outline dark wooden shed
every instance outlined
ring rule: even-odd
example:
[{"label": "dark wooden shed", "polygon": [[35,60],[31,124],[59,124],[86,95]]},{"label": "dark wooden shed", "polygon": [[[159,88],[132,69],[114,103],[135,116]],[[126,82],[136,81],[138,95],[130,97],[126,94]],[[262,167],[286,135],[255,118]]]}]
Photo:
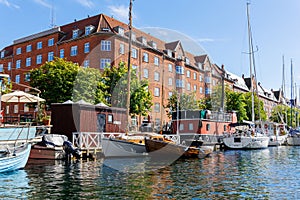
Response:
[{"label": "dark wooden shed", "polygon": [[67,136],[71,141],[73,132],[97,132],[124,133],[126,125],[127,118],[126,117],[126,109],[112,107],[92,105],[87,104],[83,103],[55,103],[51,105],[51,124],[52,126],[51,133],[56,134],[63,134]]}]

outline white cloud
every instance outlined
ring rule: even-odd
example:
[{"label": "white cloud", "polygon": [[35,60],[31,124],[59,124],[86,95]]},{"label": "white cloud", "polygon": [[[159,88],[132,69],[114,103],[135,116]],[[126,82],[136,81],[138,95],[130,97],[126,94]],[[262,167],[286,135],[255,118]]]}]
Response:
[{"label": "white cloud", "polygon": [[51,4],[50,4],[44,0],[35,0],[33,1],[45,7],[50,8],[52,7]]},{"label": "white cloud", "polygon": [[20,7],[18,5],[10,3],[8,0],[0,0],[0,4],[3,4],[8,7],[11,7],[19,9]]},{"label": "white cloud", "polygon": [[110,11],[113,16],[121,21],[126,23],[129,19],[129,7],[124,5],[119,5],[121,6],[110,6],[108,7]]},{"label": "white cloud", "polygon": [[199,42],[214,42],[215,40],[216,39],[206,38],[201,38],[196,40]]},{"label": "white cloud", "polygon": [[89,8],[93,8],[94,7],[94,3],[90,0],[77,0],[78,3],[84,6]]}]

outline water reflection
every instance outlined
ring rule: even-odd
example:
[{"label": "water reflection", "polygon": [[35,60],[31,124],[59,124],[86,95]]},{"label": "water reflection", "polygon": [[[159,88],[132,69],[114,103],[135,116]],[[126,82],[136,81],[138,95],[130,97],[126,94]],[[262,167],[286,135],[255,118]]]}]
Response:
[{"label": "water reflection", "polygon": [[0,199],[16,199],[25,198],[30,190],[29,181],[27,174],[25,170],[19,170],[15,171],[6,173],[1,173],[0,176],[0,184],[1,182],[0,189]]},{"label": "water reflection", "polygon": [[138,158],[101,159],[94,162],[74,162],[68,163],[61,161],[30,161],[25,169],[5,174],[0,174],[0,199],[7,199],[129,199],[300,199],[300,194],[296,193],[300,190],[300,173],[299,166],[300,147],[276,147],[254,151],[226,151],[215,152],[205,159],[180,159],[168,166],[164,160],[154,160],[150,157]]}]

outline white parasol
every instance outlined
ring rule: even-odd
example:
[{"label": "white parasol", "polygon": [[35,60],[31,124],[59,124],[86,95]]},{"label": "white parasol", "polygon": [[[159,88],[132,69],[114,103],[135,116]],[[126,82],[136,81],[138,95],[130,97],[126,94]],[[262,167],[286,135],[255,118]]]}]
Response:
[{"label": "white parasol", "polygon": [[41,102],[46,100],[44,99],[39,97],[22,91],[18,91],[18,90],[11,93],[5,94],[1,96],[1,100],[2,102],[21,103],[28,103]]}]

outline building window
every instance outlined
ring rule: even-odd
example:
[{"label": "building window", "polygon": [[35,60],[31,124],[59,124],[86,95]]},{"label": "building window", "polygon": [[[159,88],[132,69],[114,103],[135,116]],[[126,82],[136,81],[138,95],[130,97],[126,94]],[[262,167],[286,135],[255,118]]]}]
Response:
[{"label": "building window", "polygon": [[84,67],[87,68],[89,67],[89,60],[85,60],[84,63]]},{"label": "building window", "polygon": [[132,49],[132,53],[131,57],[133,58],[137,58],[138,56],[137,49],[133,48]]},{"label": "building window", "polygon": [[30,73],[26,73],[25,76],[25,81],[28,82],[30,81]]},{"label": "building window", "polygon": [[100,69],[103,69],[110,66],[111,62],[111,59],[104,58],[106,59],[101,59],[100,64]]},{"label": "building window", "polygon": [[160,76],[159,72],[154,72],[154,79],[155,81],[159,81],[160,77]]},{"label": "building window", "polygon": [[168,92],[168,96],[169,98],[172,97],[173,93],[174,92]]},{"label": "building window", "polygon": [[188,127],[189,131],[192,131],[193,129],[193,123],[189,123]]},{"label": "building window", "polygon": [[145,52],[143,54],[143,61],[145,62],[149,62],[149,54]]},{"label": "building window", "polygon": [[60,58],[64,58],[64,49],[60,49]]},{"label": "building window", "polygon": [[49,62],[54,60],[54,52],[48,52],[48,60]]},{"label": "building window", "polygon": [[202,79],[202,75],[199,75],[199,81],[202,82],[203,80]]},{"label": "building window", "polygon": [[213,82],[213,86],[217,85],[216,84],[216,81],[215,80],[211,81]]},{"label": "building window", "polygon": [[191,89],[191,87],[190,83],[187,83],[187,90],[190,91]]},{"label": "building window", "polygon": [[210,129],[210,124],[206,124],[206,131],[209,131]]},{"label": "building window", "polygon": [[16,54],[17,55],[18,55],[22,53],[22,50],[20,46],[18,49],[17,47]]},{"label": "building window", "polygon": [[71,51],[70,55],[72,56],[76,56],[78,52],[77,51],[77,46],[73,46],[71,47]]},{"label": "building window", "polygon": [[32,50],[32,45],[30,44],[31,45],[27,45],[26,48],[26,52],[31,52]]},{"label": "building window", "polygon": [[10,61],[8,64],[8,71],[10,71],[12,66],[12,63]]},{"label": "building window", "polygon": [[168,64],[168,71],[171,72],[173,71],[173,68],[172,64]]},{"label": "building window", "polygon": [[122,42],[120,45],[119,53],[121,54],[125,54],[125,46]]},{"label": "building window", "polygon": [[0,58],[4,58],[5,54],[5,51],[1,51],[1,53]]},{"label": "building window", "polygon": [[31,57],[27,58],[26,59],[26,67],[32,66],[31,65]]},{"label": "building window", "polygon": [[3,66],[5,65],[1,64],[0,65],[0,72],[3,72],[4,71],[4,67]]},{"label": "building window", "polygon": [[171,86],[173,85],[173,78],[169,78],[168,81],[168,85]]},{"label": "building window", "polygon": [[91,24],[90,26],[86,26],[85,29],[85,34],[86,36],[90,34],[93,28],[93,27]]},{"label": "building window", "polygon": [[200,94],[204,93],[203,92],[203,88],[201,86],[199,89]]},{"label": "building window", "polygon": [[20,75],[16,75],[15,77],[15,81],[16,83],[20,83]]},{"label": "building window", "polygon": [[179,130],[182,131],[184,130],[184,124],[180,124],[179,126]]},{"label": "building window", "polygon": [[148,70],[149,69],[144,69],[144,78],[148,78],[149,77]]},{"label": "building window", "polygon": [[205,94],[208,94],[206,95],[211,94],[211,92],[210,88],[205,88]]},{"label": "building window", "polygon": [[36,60],[36,64],[41,64],[42,62],[42,55],[37,55]]},{"label": "building window", "polygon": [[210,77],[205,77],[205,83],[211,83],[211,81]]},{"label": "building window", "polygon": [[198,79],[197,78],[197,75],[194,71],[193,76],[194,80]]},{"label": "building window", "polygon": [[197,91],[197,85],[194,85],[194,91]]},{"label": "building window", "polygon": [[21,66],[21,60],[17,60],[16,63],[16,69],[19,69]]},{"label": "building window", "polygon": [[160,95],[160,88],[155,87],[154,90],[154,96],[159,97]]},{"label": "building window", "polygon": [[160,104],[159,103],[155,103],[154,106],[154,111],[158,113],[160,112]]},{"label": "building window", "polygon": [[188,79],[190,76],[190,72],[191,71],[187,70],[187,75]]},{"label": "building window", "polygon": [[190,62],[189,58],[186,58],[185,63],[186,61],[186,65],[187,63],[189,66]]},{"label": "building window", "polygon": [[111,41],[106,40],[102,40],[101,43],[101,51],[111,51]]},{"label": "building window", "polygon": [[53,46],[54,44],[54,38],[52,38],[48,40],[48,46]]},{"label": "building window", "polygon": [[180,88],[184,88],[185,87],[184,80],[178,79],[176,81],[176,87]]},{"label": "building window", "polygon": [[42,42],[38,42],[37,45],[37,49],[42,49]]},{"label": "building window", "polygon": [[154,65],[158,66],[159,64],[159,58],[155,56],[154,59]]},{"label": "building window", "polygon": [[89,43],[85,43],[84,46],[84,53],[89,53],[90,49],[90,43],[88,42]]},{"label": "building window", "polygon": [[176,66],[176,73],[179,74],[183,75],[184,73],[184,68],[181,66]]},{"label": "building window", "polygon": [[79,29],[75,29],[77,30],[73,30],[72,38],[74,39],[78,37],[79,35]]},{"label": "building window", "polygon": [[6,109],[6,113],[8,116],[9,112],[9,107],[10,109],[9,105],[7,105],[5,111]]}]

